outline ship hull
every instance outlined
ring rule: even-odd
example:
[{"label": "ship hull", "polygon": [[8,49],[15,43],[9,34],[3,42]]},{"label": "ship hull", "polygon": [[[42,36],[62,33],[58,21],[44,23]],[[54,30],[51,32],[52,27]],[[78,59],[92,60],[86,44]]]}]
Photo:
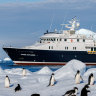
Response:
[{"label": "ship hull", "polygon": [[12,59],[15,64],[22,65],[64,65],[69,61],[73,59],[75,59],[79,60],[83,62],[87,65],[96,65],[96,54],[88,54],[88,52],[86,51],[65,51],[51,50],[47,50],[31,49],[27,49],[11,48],[3,48],[10,58]]}]

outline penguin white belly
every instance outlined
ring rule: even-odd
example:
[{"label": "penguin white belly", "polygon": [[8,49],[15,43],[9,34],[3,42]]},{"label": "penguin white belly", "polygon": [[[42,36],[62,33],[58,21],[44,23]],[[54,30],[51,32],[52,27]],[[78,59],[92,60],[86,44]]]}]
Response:
[{"label": "penguin white belly", "polygon": [[93,85],[94,83],[94,77],[92,77],[90,81],[90,85]]},{"label": "penguin white belly", "polygon": [[80,74],[77,74],[75,79],[75,83],[78,84],[80,83]]},{"label": "penguin white belly", "polygon": [[10,84],[10,82],[8,78],[6,78],[5,81],[5,87],[8,88]]},{"label": "penguin white belly", "polygon": [[55,78],[53,77],[52,77],[50,85],[53,86],[55,82]]},{"label": "penguin white belly", "polygon": [[26,74],[26,70],[23,70],[23,71],[22,75],[25,76]]}]

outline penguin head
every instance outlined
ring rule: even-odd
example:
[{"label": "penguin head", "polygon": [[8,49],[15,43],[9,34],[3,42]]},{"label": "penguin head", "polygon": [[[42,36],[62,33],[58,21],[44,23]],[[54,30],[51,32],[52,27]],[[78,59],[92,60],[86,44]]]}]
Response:
[{"label": "penguin head", "polygon": [[7,74],[6,77],[8,78]]},{"label": "penguin head", "polygon": [[79,69],[78,71],[77,69],[77,73],[80,73]]},{"label": "penguin head", "polygon": [[25,69],[24,67],[23,70]]},{"label": "penguin head", "polygon": [[79,88],[75,87],[74,86],[75,94],[77,94],[78,89]]},{"label": "penguin head", "polygon": [[88,84],[84,86],[86,87],[84,88],[88,89],[89,88]]},{"label": "penguin head", "polygon": [[53,76],[54,74],[55,73],[50,74]]},{"label": "penguin head", "polygon": [[78,88],[76,87],[74,87],[74,90],[78,90]]},{"label": "penguin head", "polygon": [[92,78],[93,77],[93,73],[91,73]]},{"label": "penguin head", "polygon": [[20,84],[16,84],[19,86],[20,86]]}]

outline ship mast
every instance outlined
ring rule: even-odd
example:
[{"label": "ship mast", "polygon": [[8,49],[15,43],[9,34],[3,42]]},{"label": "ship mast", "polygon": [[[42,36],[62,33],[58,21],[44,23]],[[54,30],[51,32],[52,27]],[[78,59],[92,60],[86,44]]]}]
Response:
[{"label": "ship mast", "polygon": [[74,30],[77,29],[80,25],[80,24],[76,18],[75,16],[74,18],[71,18],[73,19],[69,21],[69,24],[61,24],[61,26],[65,26],[65,28],[67,28],[72,31],[76,31]]}]

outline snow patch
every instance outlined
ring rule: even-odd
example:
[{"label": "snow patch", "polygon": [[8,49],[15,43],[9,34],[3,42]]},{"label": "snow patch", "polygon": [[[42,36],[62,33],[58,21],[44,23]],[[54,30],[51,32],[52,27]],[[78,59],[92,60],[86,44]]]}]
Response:
[{"label": "snow patch", "polygon": [[51,71],[50,68],[46,66],[47,67],[44,67],[39,71],[35,73],[39,74],[51,74],[52,73],[52,69]]},{"label": "snow patch", "polygon": [[75,73],[76,75],[77,70],[80,70],[81,75],[83,75],[86,70],[86,65],[82,62],[78,60],[72,59],[74,60],[69,61],[66,65],[56,71],[55,70],[55,75],[56,79],[59,79],[65,77],[73,77],[74,79]]},{"label": "snow patch", "polygon": [[[22,70],[24,69],[20,68],[13,68],[11,69],[7,69],[4,71],[8,74],[11,74],[22,75]],[[27,74],[25,75],[30,75],[31,73],[31,72],[27,70],[26,71]]]},{"label": "snow patch", "polygon": [[4,75],[5,71],[4,73],[4,69],[3,71],[1,67],[0,68],[0,75]]}]

